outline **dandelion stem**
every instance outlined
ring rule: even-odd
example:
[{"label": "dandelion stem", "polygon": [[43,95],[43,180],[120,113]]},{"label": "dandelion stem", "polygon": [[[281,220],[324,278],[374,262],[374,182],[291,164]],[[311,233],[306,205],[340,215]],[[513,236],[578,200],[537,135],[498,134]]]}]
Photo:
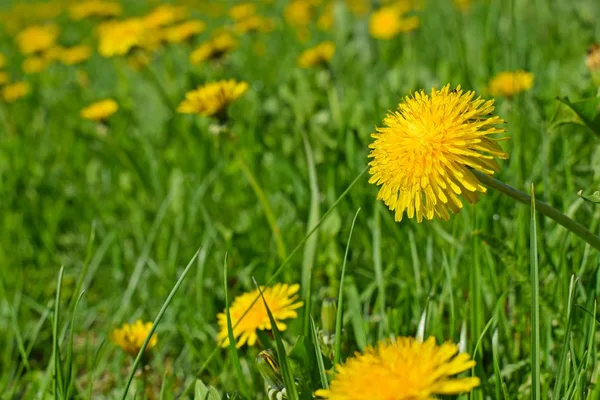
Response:
[{"label": "dandelion stem", "polygon": [[276,243],[278,255],[281,260],[285,260],[287,257],[287,252],[284,244],[282,240],[280,230],[269,202],[257,179],[240,155],[236,158],[242,170],[260,203],[263,209],[264,213],[274,237]]},{"label": "dandelion stem", "polygon": [[[537,211],[550,218],[571,232],[578,236],[596,249],[600,251],[600,238],[585,227],[554,208],[548,204],[535,199],[535,206]],[[528,195],[490,176],[475,170],[472,171],[482,183],[517,201],[527,205],[531,205],[531,197]]]}]

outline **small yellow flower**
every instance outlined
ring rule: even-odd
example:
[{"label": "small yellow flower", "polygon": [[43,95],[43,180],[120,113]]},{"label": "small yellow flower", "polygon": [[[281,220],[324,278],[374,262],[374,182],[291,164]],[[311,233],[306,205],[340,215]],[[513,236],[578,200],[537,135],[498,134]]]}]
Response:
[{"label": "small yellow flower", "polygon": [[90,46],[86,45],[78,45],[67,48],[62,49],[58,56],[58,58],[63,64],[68,65],[73,65],[78,64],[87,60],[92,56],[93,50]]},{"label": "small yellow flower", "polygon": [[332,58],[334,54],[335,50],[335,44],[329,40],[324,42],[320,43],[314,47],[306,50],[302,52],[298,58],[297,63],[301,68],[309,68],[321,65],[326,65]]},{"label": "small yellow flower", "polygon": [[163,27],[183,20],[187,15],[188,11],[185,6],[176,6],[169,4],[164,4],[156,7],[147,15],[143,19],[145,26],[150,29]]},{"label": "small yellow flower", "polygon": [[534,74],[521,70],[513,72],[501,72],[494,76],[489,82],[488,90],[491,95],[497,97],[511,97],[521,92],[528,90],[533,86],[534,78]]},{"label": "small yellow flower", "polygon": [[185,41],[198,34],[203,32],[207,26],[204,22],[197,20],[189,20],[176,25],[170,27],[165,30],[165,37],[167,42],[174,43],[180,43]]},{"label": "small yellow flower", "polygon": [[51,59],[41,56],[30,56],[25,59],[22,63],[21,67],[24,72],[28,74],[35,74],[43,71],[49,67],[51,63]]},{"label": "small yellow flower", "polygon": [[0,71],[0,86],[6,85],[10,80],[10,75],[8,75],[8,72],[2,71]]},{"label": "small yellow flower", "polygon": [[418,17],[414,16],[404,17],[405,10],[399,8],[394,6],[386,6],[372,13],[369,22],[369,32],[375,39],[387,40],[391,39],[401,33],[412,31],[419,27],[420,21]]},{"label": "small yellow flower", "polygon": [[[236,340],[236,347],[240,348],[246,343],[250,346],[254,346],[258,338],[256,330],[271,330],[272,328],[266,308],[258,290],[254,290],[236,297],[230,307],[231,322],[233,329],[233,335]],[[299,284],[290,285],[277,283],[272,287],[261,288],[265,300],[279,330],[283,331],[287,329],[287,325],[281,321],[297,317],[297,309],[302,307],[303,303],[298,301]],[[226,314],[224,312],[217,315],[220,331],[218,335],[219,344],[226,348],[229,344]]]},{"label": "small yellow flower", "polygon": [[292,0],[286,7],[284,11],[284,17],[287,23],[292,26],[296,28],[302,28],[307,27],[310,23],[312,19],[313,13],[313,7],[309,2],[301,0]]},{"label": "small yellow flower", "polygon": [[238,47],[238,41],[228,32],[225,31],[220,33],[211,39],[203,43],[190,54],[190,60],[193,65],[198,65],[208,60],[214,59],[218,59]]},{"label": "small yellow flower", "polygon": [[113,1],[95,0],[86,0],[88,1],[79,2],[70,6],[68,10],[72,20],[80,20],[92,17],[113,17],[120,16],[123,11],[122,6],[118,3]]},{"label": "small yellow flower", "polygon": [[92,121],[104,121],[116,112],[119,108],[118,104],[114,100],[110,99],[106,99],[91,104],[80,111],[80,116],[84,119]]},{"label": "small yellow flower", "polygon": [[132,49],[137,46],[141,46],[145,39],[146,29],[142,19],[136,18],[132,18],[122,21],[113,21],[104,23],[99,26],[97,30],[99,38],[99,53],[106,58],[118,55],[125,55]]},{"label": "small yellow flower", "polygon": [[204,116],[212,116],[223,117],[226,111],[228,106],[244,94],[248,88],[247,82],[238,82],[234,80],[222,80],[215,82],[211,82],[199,87],[195,90],[191,91],[186,94],[185,98],[180,104],[177,110],[179,113],[190,114],[198,114]]},{"label": "small yellow flower", "polygon": [[255,15],[238,22],[234,25],[234,30],[241,34],[252,32],[268,32],[273,30],[275,24],[273,20],[268,18],[263,17],[258,15]]},{"label": "small yellow flower", "polygon": [[492,115],[494,108],[494,100],[474,99],[475,92],[463,92],[459,86],[453,90],[447,85],[440,90],[433,89],[430,96],[422,90],[404,98],[395,112],[389,112],[384,121],[384,127],[379,128],[372,136],[376,139],[370,146],[370,183],[381,186],[377,198],[384,201],[391,211],[395,211],[395,220],[401,221],[405,212],[409,218],[416,217],[419,223],[425,218],[431,220],[436,216],[447,221],[450,211],[456,214],[463,206],[459,194],[472,204],[478,201],[478,192],[485,193],[486,189],[471,171],[472,169],[491,175],[500,168],[494,158],[506,159],[509,155],[496,143],[503,138],[495,138],[490,135],[505,133],[505,129],[497,126],[505,122],[500,118]]},{"label": "small yellow flower", "polygon": [[246,3],[241,3],[237,5],[230,8],[229,13],[230,17],[235,21],[240,21],[244,19],[248,18],[252,16],[256,13],[256,5],[250,2],[244,2]]},{"label": "small yellow flower", "polygon": [[0,68],[4,68],[6,65],[6,58],[1,52],[0,54]]},{"label": "small yellow flower", "polygon": [[319,17],[317,21],[317,26],[319,30],[325,31],[329,31],[333,26],[334,22],[333,3],[329,3],[325,8],[322,13]]},{"label": "small yellow flower", "polygon": [[[112,341],[130,355],[135,356],[138,354],[152,327],[152,323],[150,322],[143,323],[141,320],[138,320],[132,324],[125,323],[121,328],[116,328],[111,332],[110,337]],[[158,339],[156,334],[153,334],[145,350],[146,352],[156,346]]]},{"label": "small yellow flower", "polygon": [[50,48],[54,45],[59,34],[59,28],[55,25],[34,25],[22,30],[16,37],[17,44],[22,54],[28,55],[43,51]]},{"label": "small yellow flower", "polygon": [[23,81],[19,81],[5,86],[2,90],[2,97],[6,103],[12,103],[24,97],[30,93],[30,87],[28,83]]},{"label": "small yellow flower", "polygon": [[467,353],[460,353],[457,344],[448,342],[438,346],[434,338],[430,338],[424,342],[408,337],[399,337],[394,340],[380,342],[375,348],[368,346],[362,354],[358,353],[344,364],[336,366],[336,374],[327,390],[318,390],[315,394],[322,398],[330,400],[419,400],[434,400],[436,395],[455,395],[472,391],[476,387],[480,385],[480,379],[476,377],[455,378],[454,375],[467,371],[476,364]]}]

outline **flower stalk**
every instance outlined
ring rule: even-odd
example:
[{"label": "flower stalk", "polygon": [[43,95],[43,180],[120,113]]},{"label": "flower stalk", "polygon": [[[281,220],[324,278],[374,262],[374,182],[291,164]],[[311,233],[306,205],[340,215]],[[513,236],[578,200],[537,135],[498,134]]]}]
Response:
[{"label": "flower stalk", "polygon": [[[583,226],[566,215],[557,210],[548,204],[536,199],[535,204],[536,210],[540,212],[547,217],[552,219],[559,224],[585,241],[597,250],[600,250],[600,237],[596,235]],[[484,184],[519,202],[527,205],[531,205],[531,197],[524,193],[490,176],[475,170],[470,171]]]}]

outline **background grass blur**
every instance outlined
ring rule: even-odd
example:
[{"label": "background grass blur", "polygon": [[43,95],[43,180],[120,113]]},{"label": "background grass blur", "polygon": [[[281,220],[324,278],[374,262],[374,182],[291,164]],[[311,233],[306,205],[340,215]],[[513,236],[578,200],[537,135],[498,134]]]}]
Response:
[{"label": "background grass blur", "polygon": [[[75,319],[73,360],[77,398],[119,398],[127,376],[128,358],[106,338],[111,329],[127,321],[153,319],[188,261],[201,248],[195,264],[158,328],[158,344],[153,351],[151,386],[173,399],[197,377],[227,393],[240,389],[226,348],[207,361],[216,344],[216,314],[225,308],[222,263],[227,252],[229,298],[267,281],[282,261],[261,207],[237,161],[241,157],[256,176],[272,207],[287,254],[305,237],[311,204],[310,168],[315,168],[319,215],[324,214],[366,165],[371,132],[405,95],[414,90],[451,83],[484,95],[489,77],[503,70],[525,69],[536,75],[533,89],[512,99],[497,99],[497,113],[506,120],[510,141],[502,143],[511,156],[503,165],[498,178],[526,192],[533,182],[537,198],[546,201],[597,232],[600,210],[576,196],[578,189],[595,190],[600,183],[599,139],[579,125],[557,125],[558,95],[580,100],[598,94],[584,63],[587,47],[600,39],[600,4],[593,0],[474,0],[471,10],[460,13],[450,1],[428,1],[419,15],[421,28],[391,41],[379,42],[369,37],[366,17],[353,16],[341,2],[335,8],[335,28],[324,32],[311,27],[309,41],[301,42],[282,18],[285,0],[258,6],[263,14],[277,19],[277,31],[241,36],[239,48],[222,63],[191,66],[185,46],[165,47],[155,54],[148,73],[134,70],[122,59],[106,59],[96,54],[85,65],[69,68],[59,65],[32,77],[33,95],[15,104],[0,104],[0,390],[2,398],[47,398],[51,395],[52,321],[58,269],[64,265],[62,328],[71,316],[68,308],[80,280],[85,291]],[[493,192],[446,222],[395,221],[364,175],[324,222],[317,234],[312,287],[313,316],[317,316],[322,299],[337,294],[343,256],[353,216],[360,207],[349,251],[344,285],[346,354],[390,335],[414,335],[423,317],[425,335],[460,342],[474,356],[482,387],[464,399],[530,398],[531,383],[531,288],[529,280],[529,209]],[[538,230],[541,320],[541,398],[597,398],[598,358],[595,305],[600,285],[598,253],[551,221],[540,216]],[[211,134],[207,119],[173,113],[185,92],[206,81],[230,78],[247,81],[251,89],[230,108],[233,139]],[[303,49],[322,40],[334,40],[337,49],[328,71],[298,69],[295,59]],[[90,102],[112,96],[121,106],[102,137],[94,124],[80,119],[79,110]],[[247,347],[240,351],[242,369],[256,398],[266,396],[253,359],[259,350]],[[60,15],[64,43],[93,42],[91,22],[74,23]],[[310,254],[299,252],[284,270],[279,281],[300,282],[302,262],[311,263]],[[204,40],[227,19],[196,13],[210,28],[195,41]],[[5,32],[0,40],[1,53],[17,54],[12,36]],[[148,11],[148,3],[125,1],[128,15]],[[291,323],[286,335],[290,340],[301,333],[301,317]],[[77,83],[82,70],[90,77],[85,89]],[[562,374],[564,387],[556,389],[557,376]],[[20,61],[9,59],[16,75]],[[227,9],[233,2],[213,2]],[[307,149],[314,163],[307,162]]]}]

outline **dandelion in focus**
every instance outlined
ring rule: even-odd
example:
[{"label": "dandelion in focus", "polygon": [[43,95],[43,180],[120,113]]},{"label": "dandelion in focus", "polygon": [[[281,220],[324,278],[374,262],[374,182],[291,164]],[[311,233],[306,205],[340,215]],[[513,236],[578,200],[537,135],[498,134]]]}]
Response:
[{"label": "dandelion in focus", "polygon": [[500,168],[494,158],[505,159],[509,157],[496,142],[505,138],[495,138],[490,135],[505,133],[505,129],[497,126],[505,122],[499,117],[491,115],[494,110],[494,101],[475,98],[475,92],[463,92],[459,86],[453,90],[447,85],[440,90],[432,89],[431,96],[422,91],[406,97],[399,105],[397,111],[388,113],[383,122],[384,126],[372,135],[376,140],[370,145],[370,183],[381,186],[377,198],[383,201],[395,214],[396,221],[401,221],[405,212],[409,218],[416,217],[418,222],[436,217],[445,220],[449,218],[449,211],[456,213],[463,207],[459,194],[471,204],[478,202],[478,192],[485,193],[486,189],[471,171],[473,169],[492,176]]},{"label": "dandelion in focus", "polygon": [[517,94],[528,90],[533,86],[534,78],[534,74],[521,70],[513,72],[501,72],[494,76],[489,82],[488,90],[491,95],[497,97],[511,97]]},{"label": "dandelion in focus", "polygon": [[332,400],[362,400],[367,398],[371,400],[433,400],[435,395],[454,395],[470,392],[481,383],[478,377],[455,378],[454,375],[467,371],[476,364],[467,353],[460,353],[457,344],[448,342],[438,346],[434,337],[422,342],[410,337],[399,337],[394,340],[382,341],[375,348],[368,346],[362,354],[358,353],[344,364],[336,366],[336,374],[327,390],[318,390],[315,394],[322,398]]},{"label": "dandelion in focus", "polygon": [[194,90],[187,93],[184,100],[180,104],[177,110],[179,113],[190,114],[196,114],[208,117],[215,116],[221,119],[225,119],[227,107],[244,94],[248,88],[247,82],[238,82],[234,80],[222,80],[215,82],[211,82],[201,86]]},{"label": "dandelion in focus", "polygon": [[15,82],[11,84],[4,86],[2,90],[2,97],[4,101],[8,103],[12,103],[24,97],[30,93],[31,89],[28,83],[23,81],[18,81],[20,82]]},{"label": "dandelion in focus", "polygon": [[117,102],[111,99],[106,99],[93,103],[84,108],[80,112],[80,116],[84,119],[99,122],[104,121],[118,111],[119,107]]},{"label": "dandelion in focus", "polygon": [[298,58],[297,63],[301,68],[309,68],[318,66],[323,65],[327,65],[331,60],[335,52],[335,44],[329,40],[324,42],[320,43],[314,47],[306,50],[302,52]]},{"label": "dandelion in focus", "polygon": [[180,43],[184,42],[192,37],[201,33],[206,29],[206,25],[204,22],[197,20],[189,20],[173,26],[166,28],[164,35],[167,42],[172,43]]},{"label": "dandelion in focus", "polygon": [[87,1],[79,2],[70,6],[68,10],[69,12],[69,16],[74,20],[81,20],[93,17],[99,17],[103,18],[120,16],[123,11],[121,4],[113,1],[95,0],[89,0]]},{"label": "dandelion in focus", "polygon": [[[110,337],[112,341],[130,355],[135,356],[138,354],[152,327],[152,322],[144,322],[138,320],[132,324],[125,323],[121,328],[116,328],[111,332]],[[151,349],[156,346],[158,339],[156,334],[153,334],[145,350],[147,352]]]},{"label": "dandelion in focus", "polygon": [[[241,348],[245,343],[253,347],[258,338],[257,330],[271,330],[272,328],[266,308],[257,289],[239,296],[235,298],[230,307],[231,323],[233,327],[233,335],[236,340],[236,347]],[[276,284],[272,287],[261,288],[265,300],[279,330],[283,331],[287,329],[287,325],[281,321],[297,317],[297,310],[304,304],[298,298],[299,284]],[[225,347],[229,346],[226,312],[217,315],[220,331],[218,335],[218,340],[221,346]]]},{"label": "dandelion in focus", "polygon": [[17,35],[16,39],[20,52],[25,55],[29,55],[49,49],[54,45],[59,34],[59,28],[55,25],[34,25],[23,30]]},{"label": "dandelion in focus", "polygon": [[237,48],[238,44],[237,40],[228,32],[225,31],[218,34],[211,39],[203,43],[190,54],[190,60],[192,64],[197,65],[209,60],[214,60],[222,58],[226,54]]},{"label": "dandelion in focus", "polygon": [[369,22],[369,32],[373,38],[383,40],[389,40],[395,37],[401,33],[409,32],[418,28],[420,24],[420,19],[416,16],[405,16],[407,9],[396,6],[386,6],[372,13]]}]

